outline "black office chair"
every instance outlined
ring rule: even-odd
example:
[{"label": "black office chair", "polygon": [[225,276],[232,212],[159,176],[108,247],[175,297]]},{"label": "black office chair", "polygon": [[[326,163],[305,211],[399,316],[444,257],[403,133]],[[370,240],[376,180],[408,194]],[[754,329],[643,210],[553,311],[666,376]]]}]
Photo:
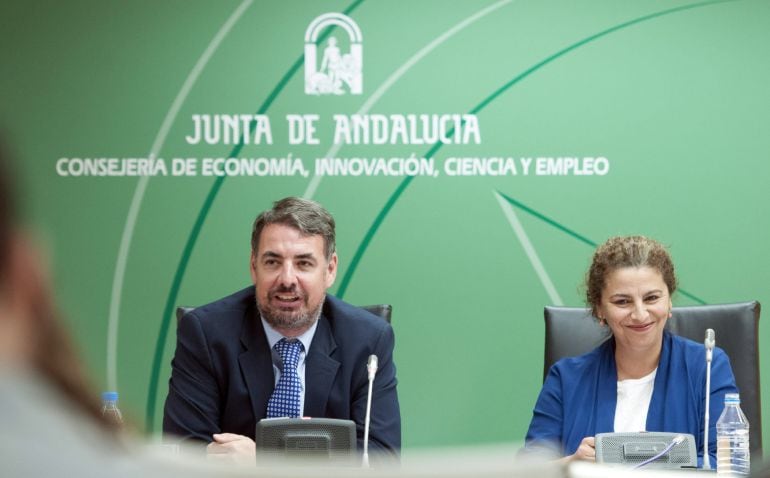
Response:
[{"label": "black office chair", "polygon": [[[675,334],[700,342],[704,341],[706,328],[714,329],[717,346],[723,349],[729,357],[741,398],[741,407],[750,423],[750,447],[754,456],[762,457],[762,433],[759,364],[758,325],[761,307],[757,301],[743,303],[680,307],[674,307],[666,326],[668,330]],[[545,334],[544,379],[552,365],[561,358],[583,354],[591,350],[609,338],[608,327],[602,327],[587,308],[559,307],[547,306],[545,310]],[[713,422],[720,417],[710,417]]]},{"label": "black office chair", "polygon": [[[361,306],[360,308],[364,309],[385,320],[389,323],[391,323],[392,311],[392,306],[388,304],[379,304],[375,305]],[[179,306],[176,310],[177,323],[181,320],[184,315],[195,309],[195,307],[187,306]]]}]

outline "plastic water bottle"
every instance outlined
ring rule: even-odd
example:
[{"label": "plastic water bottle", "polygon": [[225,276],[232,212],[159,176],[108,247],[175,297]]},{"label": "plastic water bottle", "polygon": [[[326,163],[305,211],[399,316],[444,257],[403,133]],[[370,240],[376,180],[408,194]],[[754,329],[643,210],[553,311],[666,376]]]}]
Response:
[{"label": "plastic water bottle", "polygon": [[716,424],[717,434],[717,475],[749,475],[750,471],[749,424],[741,409],[739,394],[735,393],[727,393],[724,398],[725,404],[724,409]]},{"label": "plastic water bottle", "polygon": [[104,392],[102,395],[102,415],[111,423],[117,426],[122,426],[123,422],[122,415],[117,405],[118,397],[118,392]]}]

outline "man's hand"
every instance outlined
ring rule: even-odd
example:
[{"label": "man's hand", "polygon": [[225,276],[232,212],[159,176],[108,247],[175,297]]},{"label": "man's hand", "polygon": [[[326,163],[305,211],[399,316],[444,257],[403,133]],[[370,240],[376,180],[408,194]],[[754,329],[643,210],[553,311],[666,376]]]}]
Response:
[{"label": "man's hand", "polygon": [[222,460],[230,460],[242,464],[256,464],[256,449],[255,442],[251,439],[245,436],[231,433],[212,434],[213,441],[207,445],[207,456],[213,459]]},{"label": "man's hand", "polygon": [[578,448],[574,454],[568,457],[565,457],[565,461],[582,460],[586,461],[595,462],[596,457],[595,442],[595,437],[585,437],[581,442]]}]

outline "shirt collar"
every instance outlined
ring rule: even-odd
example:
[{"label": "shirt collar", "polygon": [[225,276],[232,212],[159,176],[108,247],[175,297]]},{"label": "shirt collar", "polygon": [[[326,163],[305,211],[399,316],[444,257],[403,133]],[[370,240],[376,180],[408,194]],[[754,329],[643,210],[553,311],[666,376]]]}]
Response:
[{"label": "shirt collar", "polygon": [[[279,333],[268,324],[265,319],[260,316],[271,351],[276,343],[285,337]],[[309,349],[311,344],[319,321],[317,319],[308,330],[296,338],[303,344],[305,352],[306,354]]]}]

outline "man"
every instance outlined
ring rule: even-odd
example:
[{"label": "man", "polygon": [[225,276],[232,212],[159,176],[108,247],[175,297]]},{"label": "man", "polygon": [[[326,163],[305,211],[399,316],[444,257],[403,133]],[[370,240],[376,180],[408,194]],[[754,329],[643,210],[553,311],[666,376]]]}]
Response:
[{"label": "man", "polygon": [[251,460],[255,453],[254,435],[256,423],[265,417],[302,416],[348,419],[355,421],[360,446],[362,442],[368,389],[366,362],[371,353],[378,356],[380,367],[374,381],[369,444],[371,450],[397,455],[400,448],[400,416],[395,368],[392,359],[394,340],[393,329],[383,320],[325,293],[336,277],[338,259],[335,249],[335,223],[331,215],[314,201],[290,197],[274,203],[274,207],[258,216],[252,230],[250,268],[254,285],[188,313],[177,328],[177,343],[164,413],[163,432],[208,443],[207,452],[211,456]]}]

